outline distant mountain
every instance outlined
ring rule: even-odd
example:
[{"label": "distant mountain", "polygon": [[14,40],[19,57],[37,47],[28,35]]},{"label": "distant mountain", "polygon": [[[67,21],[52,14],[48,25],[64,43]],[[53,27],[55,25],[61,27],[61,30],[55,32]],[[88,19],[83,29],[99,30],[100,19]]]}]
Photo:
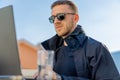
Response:
[{"label": "distant mountain", "polygon": [[120,51],[115,51],[117,52],[112,52],[112,56],[118,69],[120,74]]}]

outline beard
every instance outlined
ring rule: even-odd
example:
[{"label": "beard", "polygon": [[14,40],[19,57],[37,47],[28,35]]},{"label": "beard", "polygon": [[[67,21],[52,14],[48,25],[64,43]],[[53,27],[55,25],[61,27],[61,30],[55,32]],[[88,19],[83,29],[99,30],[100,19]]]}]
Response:
[{"label": "beard", "polygon": [[56,31],[58,35],[59,36],[65,38],[63,37],[67,37],[70,33],[72,33],[74,27],[74,23],[72,19],[70,22],[65,25],[64,24],[58,25],[55,26],[61,26],[61,28],[57,29],[56,30]]}]

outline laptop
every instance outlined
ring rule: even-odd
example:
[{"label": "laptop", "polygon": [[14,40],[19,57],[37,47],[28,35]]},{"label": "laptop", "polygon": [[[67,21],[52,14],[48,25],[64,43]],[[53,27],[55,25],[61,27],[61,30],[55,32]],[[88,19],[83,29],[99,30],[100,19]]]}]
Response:
[{"label": "laptop", "polygon": [[10,5],[2,8],[0,8],[0,79],[7,76],[17,76],[22,75],[21,72],[20,62],[17,43],[16,37],[15,26],[13,12],[13,7],[14,6]]}]

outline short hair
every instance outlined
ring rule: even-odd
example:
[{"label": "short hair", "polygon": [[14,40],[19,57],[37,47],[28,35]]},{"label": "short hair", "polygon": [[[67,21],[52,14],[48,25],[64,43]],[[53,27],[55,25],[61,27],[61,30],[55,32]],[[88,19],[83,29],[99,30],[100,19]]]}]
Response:
[{"label": "short hair", "polygon": [[76,5],[76,4],[69,0],[59,0],[55,1],[51,6],[51,9],[54,7],[58,5],[68,5],[73,12],[74,10],[74,13],[78,13],[78,9]]}]

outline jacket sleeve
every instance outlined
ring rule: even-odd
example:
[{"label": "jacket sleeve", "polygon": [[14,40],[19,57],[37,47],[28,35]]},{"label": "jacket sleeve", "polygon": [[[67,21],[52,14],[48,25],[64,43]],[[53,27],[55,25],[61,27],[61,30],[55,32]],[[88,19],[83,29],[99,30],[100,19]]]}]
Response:
[{"label": "jacket sleeve", "polygon": [[103,45],[101,45],[103,44],[99,45],[96,49],[94,53],[95,53],[90,62],[91,69],[92,79],[93,80],[120,80],[120,75],[116,67],[112,57],[110,53],[107,48]]}]

